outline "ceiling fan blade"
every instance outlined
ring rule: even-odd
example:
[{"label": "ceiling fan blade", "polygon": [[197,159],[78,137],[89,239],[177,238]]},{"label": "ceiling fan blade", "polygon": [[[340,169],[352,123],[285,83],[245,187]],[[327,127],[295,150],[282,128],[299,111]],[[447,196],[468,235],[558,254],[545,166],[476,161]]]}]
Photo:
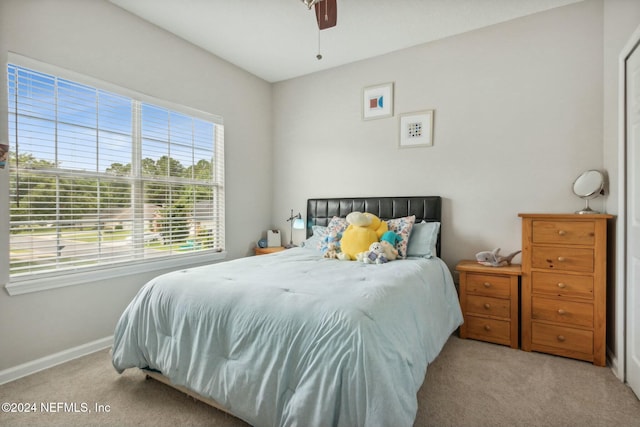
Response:
[{"label": "ceiling fan blade", "polygon": [[321,30],[329,28],[336,26],[337,20],[337,7],[336,0],[323,0],[316,2],[314,6],[319,29]]}]

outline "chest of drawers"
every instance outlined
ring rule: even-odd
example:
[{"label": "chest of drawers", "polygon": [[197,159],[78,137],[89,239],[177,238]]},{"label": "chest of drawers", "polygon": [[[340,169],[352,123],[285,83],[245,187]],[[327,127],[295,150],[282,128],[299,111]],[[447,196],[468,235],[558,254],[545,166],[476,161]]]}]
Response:
[{"label": "chest of drawers", "polygon": [[460,337],[474,339],[506,345],[517,349],[519,345],[518,322],[519,318],[518,314],[520,265],[514,265],[499,267],[489,267],[481,265],[474,261],[461,261],[456,268],[460,275],[460,287],[459,291],[460,303],[464,318],[464,322],[460,328]]},{"label": "chest of drawers", "polygon": [[607,221],[613,216],[604,214],[518,214],[522,219],[522,242],[521,337],[523,350],[542,352],[589,361],[603,367],[606,363],[606,271]]}]

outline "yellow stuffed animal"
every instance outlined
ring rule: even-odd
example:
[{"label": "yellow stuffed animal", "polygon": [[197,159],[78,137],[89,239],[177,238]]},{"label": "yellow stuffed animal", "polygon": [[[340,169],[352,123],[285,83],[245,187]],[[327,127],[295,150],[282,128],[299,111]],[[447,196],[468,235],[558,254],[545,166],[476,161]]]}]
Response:
[{"label": "yellow stuffed animal", "polygon": [[378,242],[380,238],[388,229],[386,221],[382,221],[376,216],[367,212],[364,213],[356,211],[347,215],[346,219],[349,225],[343,233],[340,243],[342,252],[338,257],[342,260],[356,260],[357,254],[367,251],[372,243]]}]

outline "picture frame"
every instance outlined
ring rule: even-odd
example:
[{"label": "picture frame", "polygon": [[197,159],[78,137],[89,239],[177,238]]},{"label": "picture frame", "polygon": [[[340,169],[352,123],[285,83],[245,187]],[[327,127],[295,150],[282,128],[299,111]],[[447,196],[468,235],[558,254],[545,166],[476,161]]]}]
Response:
[{"label": "picture frame", "polygon": [[368,120],[384,118],[393,116],[393,98],[394,86],[393,82],[365,87],[362,93],[362,116],[363,120]]},{"label": "picture frame", "polygon": [[434,110],[425,110],[423,111],[401,114],[399,117],[399,148],[429,147],[433,145],[433,126]]}]

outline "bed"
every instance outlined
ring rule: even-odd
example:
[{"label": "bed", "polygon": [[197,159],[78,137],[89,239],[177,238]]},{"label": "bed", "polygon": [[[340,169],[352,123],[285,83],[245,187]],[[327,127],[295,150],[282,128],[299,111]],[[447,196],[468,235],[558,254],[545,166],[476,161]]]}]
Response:
[{"label": "bed", "polygon": [[413,256],[379,265],[323,258],[314,241],[313,233],[331,225],[333,217],[344,217],[352,211],[370,212],[385,220],[415,217],[416,223],[439,223],[441,218],[441,198],[431,197],[309,199],[307,203],[307,245],[271,254],[244,258],[165,274],[146,283],[123,313],[115,329],[112,362],[118,373],[130,368],[144,368],[156,378],[203,400],[255,426],[412,426],[417,412],[417,392],[424,380],[428,364],[436,358],[449,336],[463,321],[450,271],[440,257],[439,226],[432,256]]}]

